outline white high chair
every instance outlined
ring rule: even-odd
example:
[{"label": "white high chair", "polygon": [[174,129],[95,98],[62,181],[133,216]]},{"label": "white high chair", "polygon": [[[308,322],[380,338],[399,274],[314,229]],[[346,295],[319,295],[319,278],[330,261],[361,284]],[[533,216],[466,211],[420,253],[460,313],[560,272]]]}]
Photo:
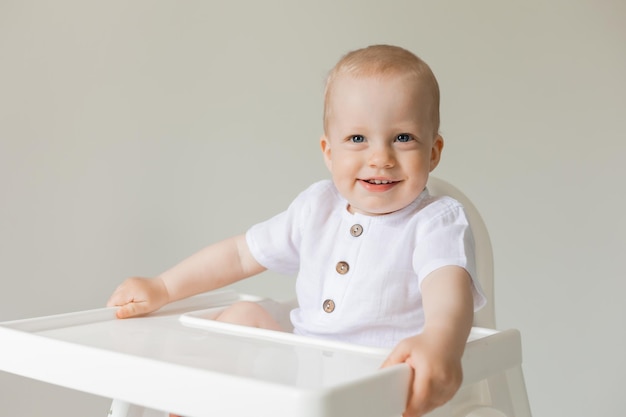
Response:
[{"label": "white high chair", "polygon": [[[218,291],[174,303],[145,318],[115,320],[114,309],[109,308],[40,318],[0,323],[0,370],[114,399],[108,417],[166,417],[165,409],[190,417],[254,415],[260,417],[290,416],[297,417],[386,417],[401,414],[406,403],[411,370],[404,364],[378,369],[389,351],[341,343],[315,340],[290,334],[219,323],[210,319],[220,310],[236,301],[251,300],[264,304],[285,326],[289,326],[288,313],[294,303],[283,303],[228,291]],[[496,331],[495,326],[492,250],[488,232],[476,208],[463,193],[443,180],[431,177],[428,187],[432,195],[450,195],[465,206],[475,236],[478,277],[489,302],[476,316],[463,358],[464,380],[460,390],[450,402],[428,414],[432,417],[531,417],[521,366],[521,339],[517,330]]]}]

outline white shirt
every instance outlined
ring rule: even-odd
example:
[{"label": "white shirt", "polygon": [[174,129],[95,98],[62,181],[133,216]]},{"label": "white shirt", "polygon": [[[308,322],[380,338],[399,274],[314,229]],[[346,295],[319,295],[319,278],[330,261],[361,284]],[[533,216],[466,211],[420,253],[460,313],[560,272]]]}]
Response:
[{"label": "white shirt", "polygon": [[460,266],[468,271],[473,281],[474,309],[484,306],[485,298],[475,277],[475,266],[473,237],[463,207],[454,199],[447,197],[432,197],[426,189],[408,206],[396,212],[379,216],[369,216],[347,211],[348,204],[329,179],[313,184],[296,198],[286,211],[249,229],[245,236],[252,254],[259,263],[270,270],[285,274],[297,275],[296,290],[299,306],[290,313],[295,334],[320,337],[372,346],[392,347],[402,339],[422,332],[424,321],[420,284],[428,274],[438,268],[449,265]]}]

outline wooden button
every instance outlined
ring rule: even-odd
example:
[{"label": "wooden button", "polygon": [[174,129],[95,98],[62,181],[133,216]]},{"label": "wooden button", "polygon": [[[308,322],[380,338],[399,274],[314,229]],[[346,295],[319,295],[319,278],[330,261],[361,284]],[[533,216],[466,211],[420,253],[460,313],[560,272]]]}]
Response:
[{"label": "wooden button", "polygon": [[336,266],[336,270],[339,274],[343,275],[346,274],[349,270],[349,265],[347,262],[341,261],[339,262],[338,262]]},{"label": "wooden button", "polygon": [[326,313],[331,313],[333,312],[335,308],[335,304],[333,300],[329,299],[326,299],[323,304],[323,308]]},{"label": "wooden button", "polygon": [[357,237],[361,235],[363,232],[363,227],[359,224],[355,224],[350,228],[350,232],[353,237]]}]

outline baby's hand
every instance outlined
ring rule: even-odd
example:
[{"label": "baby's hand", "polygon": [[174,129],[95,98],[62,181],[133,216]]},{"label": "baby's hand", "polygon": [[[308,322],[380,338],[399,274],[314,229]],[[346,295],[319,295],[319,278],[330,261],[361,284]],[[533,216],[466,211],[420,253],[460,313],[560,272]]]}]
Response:
[{"label": "baby's hand", "polygon": [[406,409],[402,417],[419,417],[449,401],[460,387],[462,380],[461,358],[449,353],[449,349],[441,345],[435,337],[428,337],[422,334],[401,341],[393,350],[382,366],[385,367],[401,363],[406,363],[410,365],[413,371],[413,382]]},{"label": "baby's hand", "polygon": [[117,318],[127,318],[140,315],[147,314],[160,308],[169,302],[169,297],[168,292],[162,280],[159,278],[152,279],[135,277],[128,279],[121,284],[114,292],[107,303],[108,307],[120,306],[116,313]]}]

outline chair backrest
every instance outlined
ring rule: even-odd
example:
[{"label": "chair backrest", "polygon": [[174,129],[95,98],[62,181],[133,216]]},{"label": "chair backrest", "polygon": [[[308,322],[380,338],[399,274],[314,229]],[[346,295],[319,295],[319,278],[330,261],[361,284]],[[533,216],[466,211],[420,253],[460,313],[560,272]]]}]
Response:
[{"label": "chair backrest", "polygon": [[493,256],[491,243],[488,231],[484,222],[477,209],[467,196],[458,189],[449,183],[437,177],[430,176],[427,187],[431,195],[445,195],[453,198],[460,202],[464,207],[467,214],[474,237],[475,243],[476,269],[477,277],[481,285],[487,300],[487,304],[479,311],[475,313],[474,320],[474,325],[477,326],[495,329],[494,283],[494,275]]}]

